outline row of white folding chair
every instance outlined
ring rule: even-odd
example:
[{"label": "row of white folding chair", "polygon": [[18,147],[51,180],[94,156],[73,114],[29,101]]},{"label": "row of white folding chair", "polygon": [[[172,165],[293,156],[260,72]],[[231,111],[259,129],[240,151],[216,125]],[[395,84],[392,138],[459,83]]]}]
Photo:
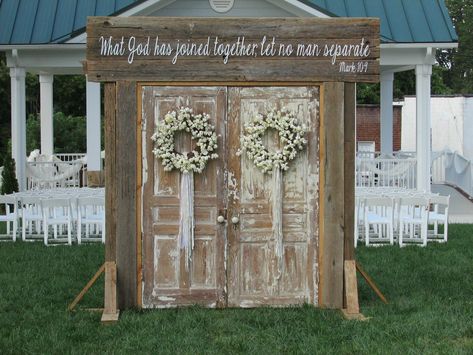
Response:
[{"label": "row of white folding chair", "polygon": [[[449,208],[450,196],[437,195],[430,197],[429,201],[432,208],[429,211],[428,219],[428,223],[433,225],[433,229],[428,231],[428,240],[442,242],[447,242],[448,238],[448,224]],[[443,233],[439,233],[439,224],[443,224]]]},{"label": "row of white folding chair", "polygon": [[[57,196],[53,198],[38,198],[38,196],[25,196],[21,198],[22,212],[22,238],[24,241],[32,239],[36,239],[37,235],[43,233],[44,243],[48,245],[49,226],[53,226],[54,239],[58,240],[58,230],[60,235],[64,226],[67,230],[67,241],[69,245],[73,242],[71,236],[73,224],[77,224],[77,240],[79,245],[82,240],[82,225],[86,225],[85,236],[87,241],[98,240],[104,242],[105,232],[105,224],[104,199],[96,196],[91,197],[87,196],[72,197],[68,196]],[[91,226],[95,228],[99,238],[90,238],[90,230]],[[36,236],[33,232],[33,228],[36,230]],[[25,233],[28,228],[29,234]]]},{"label": "row of white folding chair", "polygon": [[18,215],[17,200],[14,195],[0,195],[0,222],[6,222],[6,234],[0,236],[0,240],[7,240],[11,238],[14,242],[16,240],[18,225]]},{"label": "row of white folding chair", "polygon": [[100,239],[102,243],[105,243],[105,202],[103,198],[94,196],[85,196],[77,199],[77,238],[78,244],[81,244],[82,239],[82,226],[85,225],[85,240],[97,240],[91,237],[91,228],[95,228],[96,232],[100,232]]},{"label": "row of white folding chair", "polygon": [[[408,243],[416,243],[425,246],[428,240],[446,242],[448,237],[448,216],[449,196],[445,196],[433,195],[427,198],[425,194],[416,194],[418,195],[406,196],[397,199],[389,196],[357,198],[355,209],[355,248],[357,245],[359,236],[359,229],[360,225],[364,227],[364,236],[365,244],[369,246],[371,241],[378,244],[385,243],[394,244],[394,231],[397,231],[398,241],[401,247]],[[437,229],[439,223],[444,225],[444,233],[440,234]],[[433,223],[435,228],[431,231],[427,230],[429,223]],[[369,228],[372,224],[373,228]]]}]

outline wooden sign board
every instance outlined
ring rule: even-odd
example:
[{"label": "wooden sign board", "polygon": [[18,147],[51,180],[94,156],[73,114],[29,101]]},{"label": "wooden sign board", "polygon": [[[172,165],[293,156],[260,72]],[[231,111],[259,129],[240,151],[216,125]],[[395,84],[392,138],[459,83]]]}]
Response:
[{"label": "wooden sign board", "polygon": [[90,81],[133,80],[137,81],[236,82],[379,82],[379,19],[340,18],[332,19],[305,18],[184,18],[133,17],[89,17],[87,28],[86,72]]}]

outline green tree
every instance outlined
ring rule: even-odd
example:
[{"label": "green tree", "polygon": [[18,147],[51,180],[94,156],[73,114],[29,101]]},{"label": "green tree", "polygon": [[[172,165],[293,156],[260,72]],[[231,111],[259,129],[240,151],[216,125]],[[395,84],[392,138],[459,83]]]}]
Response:
[{"label": "green tree", "polygon": [[18,186],[18,182],[16,178],[15,163],[10,154],[5,154],[3,162],[2,181],[0,192],[0,194],[10,194],[19,190]]},{"label": "green tree", "polygon": [[448,8],[454,26],[459,38],[458,49],[445,49],[437,53],[437,60],[441,67],[445,69],[442,73],[443,79],[446,85],[452,89],[454,93],[465,94],[469,94],[473,93],[473,0],[446,0],[446,4]]}]

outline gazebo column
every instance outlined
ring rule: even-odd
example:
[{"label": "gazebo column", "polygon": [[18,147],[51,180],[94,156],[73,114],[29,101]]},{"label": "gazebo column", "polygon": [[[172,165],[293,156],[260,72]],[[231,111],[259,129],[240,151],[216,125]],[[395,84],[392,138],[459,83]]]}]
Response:
[{"label": "gazebo column", "polygon": [[52,155],[54,152],[54,146],[53,139],[54,135],[53,122],[53,75],[49,74],[39,74],[40,92],[40,116],[41,146],[41,153],[47,155]]},{"label": "gazebo column", "polygon": [[15,161],[16,167],[16,175],[18,182],[20,191],[25,190],[26,186],[25,166],[26,162],[26,110],[25,77],[25,69],[17,67],[10,68],[11,86],[11,115],[12,147],[12,156]]},{"label": "gazebo column", "polygon": [[380,148],[381,152],[387,154],[391,154],[393,150],[393,86],[394,72],[381,72],[380,79]]},{"label": "gazebo column", "polygon": [[431,82],[432,64],[423,64],[419,65],[416,65],[416,142],[417,164],[417,190],[430,192],[430,168],[431,146],[431,109],[430,105],[431,87]]},{"label": "gazebo column", "polygon": [[100,88],[100,83],[91,82],[87,81],[86,90],[86,97],[87,133],[87,169],[89,172],[94,171],[102,171],[101,156],[101,111]]}]

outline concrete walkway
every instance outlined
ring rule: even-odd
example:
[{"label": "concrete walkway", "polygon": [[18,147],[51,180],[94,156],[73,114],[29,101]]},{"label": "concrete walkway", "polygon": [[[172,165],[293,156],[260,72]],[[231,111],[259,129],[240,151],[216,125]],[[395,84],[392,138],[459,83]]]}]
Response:
[{"label": "concrete walkway", "polygon": [[432,192],[439,193],[442,195],[450,195],[449,218],[449,223],[464,223],[473,224],[473,203],[453,188],[449,186],[445,185],[436,184],[432,184],[431,188]]}]

